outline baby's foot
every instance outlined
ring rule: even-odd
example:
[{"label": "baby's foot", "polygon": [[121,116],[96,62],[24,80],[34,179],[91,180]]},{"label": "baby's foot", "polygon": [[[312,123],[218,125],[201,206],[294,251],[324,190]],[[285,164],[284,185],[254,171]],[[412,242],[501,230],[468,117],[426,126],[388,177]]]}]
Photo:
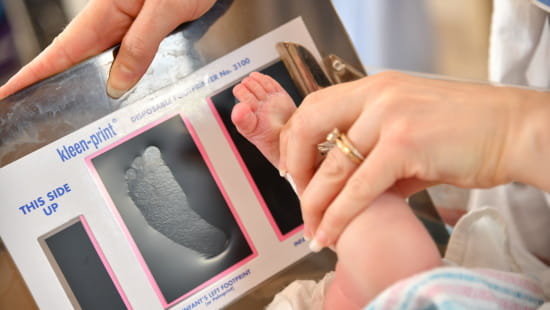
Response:
[{"label": "baby's foot", "polygon": [[292,99],[279,83],[269,76],[257,72],[253,72],[240,83],[234,87],[233,93],[240,102],[234,106],[231,117],[233,122],[240,133],[258,148],[262,153],[274,166],[278,166],[279,154],[279,135],[282,128],[295,110],[296,107]]}]

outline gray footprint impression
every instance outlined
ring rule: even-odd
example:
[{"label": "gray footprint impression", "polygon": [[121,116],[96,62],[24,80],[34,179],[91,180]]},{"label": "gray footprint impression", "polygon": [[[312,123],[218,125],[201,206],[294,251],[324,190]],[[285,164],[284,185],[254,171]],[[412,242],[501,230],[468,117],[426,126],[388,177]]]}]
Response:
[{"label": "gray footprint impression", "polygon": [[206,257],[212,257],[218,255],[227,247],[227,236],[223,231],[209,223],[194,211],[189,205],[187,196],[162,158],[161,152],[157,147],[148,146],[142,155],[135,158],[125,175],[130,197],[138,208],[150,226],[174,242],[200,253]]}]

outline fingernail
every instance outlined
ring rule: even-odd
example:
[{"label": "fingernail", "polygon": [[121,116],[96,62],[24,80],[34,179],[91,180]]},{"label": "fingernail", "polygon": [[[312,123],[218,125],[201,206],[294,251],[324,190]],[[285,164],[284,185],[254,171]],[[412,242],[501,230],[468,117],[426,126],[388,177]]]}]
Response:
[{"label": "fingernail", "polygon": [[285,178],[287,174],[287,171],[285,170],[278,169],[279,173],[281,177]]},{"label": "fingernail", "polygon": [[303,230],[304,234],[304,238],[306,241],[310,241],[312,239],[312,235],[307,225],[304,222]]},{"label": "fingernail", "polygon": [[323,248],[323,246],[316,240],[318,239],[314,239],[309,243],[309,247],[312,252],[316,253],[320,252]]},{"label": "fingernail", "polygon": [[110,97],[117,99],[123,95],[132,87],[135,77],[135,73],[124,65],[116,62],[112,66],[107,83],[107,92]]},{"label": "fingernail", "polygon": [[107,84],[107,94],[112,98],[117,99],[121,97],[127,91],[125,90],[121,90],[114,88],[109,84]]},{"label": "fingernail", "polygon": [[295,183],[294,182],[290,174],[286,173],[285,179],[286,177],[286,179],[289,183],[294,191],[297,192]]},{"label": "fingernail", "polygon": [[315,234],[315,235],[309,245],[310,250],[314,252],[318,252],[328,244],[330,243],[326,241],[328,240],[328,239],[325,232],[319,229],[318,228]]}]

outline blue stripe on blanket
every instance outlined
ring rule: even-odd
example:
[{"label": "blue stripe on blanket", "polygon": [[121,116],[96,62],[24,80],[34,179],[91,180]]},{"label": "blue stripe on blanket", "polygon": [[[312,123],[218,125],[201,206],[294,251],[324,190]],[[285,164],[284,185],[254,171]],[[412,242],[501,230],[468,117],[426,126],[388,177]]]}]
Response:
[{"label": "blue stripe on blanket", "polygon": [[[423,286],[434,280],[448,279],[467,282],[470,284],[480,284],[490,289],[494,292],[509,297],[531,304],[535,307],[539,306],[543,304],[543,300],[536,296],[527,292],[515,290],[490,281],[489,279],[483,278],[485,276],[477,275],[473,275],[450,271],[436,271],[436,272],[428,275],[420,276],[420,281],[416,281],[407,291],[405,300],[401,305],[400,309],[409,309],[414,301],[419,289]],[[437,304],[430,304],[426,309],[455,309],[462,308],[460,304],[452,300],[444,300],[446,301],[437,302]],[[376,307],[377,301],[376,299],[365,309],[375,309]],[[385,300],[378,300],[378,302],[382,302],[383,305]]]}]

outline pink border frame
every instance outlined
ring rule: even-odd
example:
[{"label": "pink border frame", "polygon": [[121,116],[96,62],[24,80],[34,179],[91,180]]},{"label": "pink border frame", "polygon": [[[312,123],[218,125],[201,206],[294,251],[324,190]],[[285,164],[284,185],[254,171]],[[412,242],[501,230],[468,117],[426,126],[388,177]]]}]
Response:
[{"label": "pink border frame", "polygon": [[128,299],[123,290],[114,272],[105,256],[90,227],[83,214],[79,218],[89,238],[92,243],[94,248],[107,271],[118,292],[122,299],[127,309],[133,309],[130,304]]},{"label": "pink border frame", "polygon": [[[232,272],[258,256],[257,251],[253,244],[228,195],[223,187],[219,177],[216,173],[210,160],[196,132],[189,121],[180,113],[176,113],[156,121],[136,131],[113,144],[85,158],[86,163],[94,178],[99,186],[101,194],[107,199],[107,202],[124,233],[133,250],[158,298],[165,309],[174,305],[186,299]],[[138,248],[122,218],[97,172],[92,163],[92,159],[112,149],[150,129],[164,122],[179,114],[205,162],[218,187],[247,242],[252,251],[252,254],[238,262],[224,271],[208,280],[180,297],[169,303],[166,300]]]},{"label": "pink border frame", "polygon": [[243,159],[236,147],[231,137],[211,99],[212,95],[206,99],[211,110],[229,145],[233,152],[253,191],[263,210],[279,241],[283,241],[291,237],[303,229],[303,224],[300,225],[283,235],[273,217],[271,212],[268,207],[249,171],[245,164]]}]

